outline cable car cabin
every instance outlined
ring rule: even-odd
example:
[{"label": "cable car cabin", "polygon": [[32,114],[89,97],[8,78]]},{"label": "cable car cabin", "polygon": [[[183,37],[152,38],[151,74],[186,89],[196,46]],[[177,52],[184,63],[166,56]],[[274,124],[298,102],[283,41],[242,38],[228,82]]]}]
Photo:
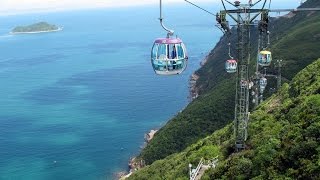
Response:
[{"label": "cable car cabin", "polygon": [[259,82],[260,88],[260,93],[263,93],[267,85],[267,79],[265,78],[261,78]]},{"label": "cable car cabin", "polygon": [[236,1],[234,2],[235,6],[240,6],[241,1],[240,3],[240,1]]},{"label": "cable car cabin", "polygon": [[259,56],[258,62],[260,66],[268,66],[270,65],[272,60],[272,56],[270,51],[260,51]]},{"label": "cable car cabin", "polygon": [[187,66],[188,59],[186,49],[181,39],[177,38],[160,38],[155,40],[152,50],[151,55],[151,62],[154,70],[156,74],[161,75],[174,75],[182,73],[186,68]]},{"label": "cable car cabin", "polygon": [[227,60],[225,64],[225,68],[228,73],[233,73],[237,72],[237,61],[232,59],[231,60]]}]

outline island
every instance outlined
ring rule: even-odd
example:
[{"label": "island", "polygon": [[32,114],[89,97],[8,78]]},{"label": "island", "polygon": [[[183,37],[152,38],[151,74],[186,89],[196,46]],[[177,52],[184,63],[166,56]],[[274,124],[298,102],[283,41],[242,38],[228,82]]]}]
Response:
[{"label": "island", "polygon": [[46,22],[40,22],[31,25],[25,26],[18,26],[13,29],[10,33],[13,34],[24,34],[35,33],[39,33],[54,32],[62,30],[62,28],[55,25],[52,25]]}]

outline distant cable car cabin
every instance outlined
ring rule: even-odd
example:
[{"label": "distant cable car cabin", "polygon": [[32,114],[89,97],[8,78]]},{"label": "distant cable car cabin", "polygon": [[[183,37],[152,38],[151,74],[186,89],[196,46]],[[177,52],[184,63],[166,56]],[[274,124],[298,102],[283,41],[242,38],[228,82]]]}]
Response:
[{"label": "distant cable car cabin", "polygon": [[240,3],[240,1],[236,1],[234,2],[235,6],[240,6],[241,1]]},{"label": "distant cable car cabin", "polygon": [[263,93],[267,85],[267,79],[265,78],[261,78],[259,82],[260,88],[260,93]]},{"label": "distant cable car cabin", "polygon": [[260,51],[259,56],[258,62],[260,66],[269,66],[271,63],[272,59],[272,55],[270,51]]},{"label": "distant cable car cabin", "polygon": [[153,68],[156,74],[161,75],[174,75],[182,73],[186,68],[187,66],[188,58],[185,46],[180,38],[159,38],[157,39],[156,39],[152,48],[151,55],[151,60]]},{"label": "distant cable car cabin", "polygon": [[233,59],[229,59],[231,60],[227,60],[225,64],[225,70],[229,73],[233,73],[237,72],[237,61]]}]

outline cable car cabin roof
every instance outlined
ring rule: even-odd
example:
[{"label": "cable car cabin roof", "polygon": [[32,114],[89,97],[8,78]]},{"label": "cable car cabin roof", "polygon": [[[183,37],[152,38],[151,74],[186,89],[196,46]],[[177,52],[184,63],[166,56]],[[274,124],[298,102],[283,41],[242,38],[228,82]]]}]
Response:
[{"label": "cable car cabin roof", "polygon": [[229,63],[237,63],[237,61],[233,59],[231,59],[226,61]]},{"label": "cable car cabin roof", "polygon": [[268,51],[263,50],[265,51],[260,51],[260,54],[266,54],[264,55],[271,54],[271,53],[272,52]]},{"label": "cable car cabin roof", "polygon": [[162,44],[178,44],[183,43],[181,39],[177,38],[159,38],[155,40],[155,43]]}]

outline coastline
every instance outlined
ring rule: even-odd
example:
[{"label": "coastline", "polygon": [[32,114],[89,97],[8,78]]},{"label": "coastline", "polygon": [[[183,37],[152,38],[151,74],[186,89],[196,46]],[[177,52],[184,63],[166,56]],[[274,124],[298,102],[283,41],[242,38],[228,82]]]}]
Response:
[{"label": "coastline", "polygon": [[41,31],[27,32],[12,32],[12,31],[8,34],[12,35],[25,34],[34,34],[45,33],[56,32],[64,30],[63,29],[63,27],[59,27],[59,28],[55,30]]},{"label": "coastline", "polygon": [[[116,173],[117,179],[122,180],[123,180],[129,177],[136,171],[144,167],[145,165],[145,163],[143,159],[138,159],[135,157],[131,157],[128,163],[129,171],[124,171],[118,172]],[[151,129],[149,132],[150,133],[145,133],[144,137],[145,143],[142,149],[152,140],[154,136],[158,131],[158,130]]]},{"label": "coastline", "polygon": [[[135,157],[131,157],[128,163],[129,169],[129,171],[125,172],[126,171],[117,172],[116,175],[118,180],[124,180],[129,177],[136,171],[144,167],[145,165],[145,163],[143,159],[138,159]],[[189,103],[190,103],[199,96],[199,93],[197,88],[196,87],[196,83],[199,78],[199,77],[196,72],[193,72],[189,79]],[[150,143],[154,136],[158,131],[158,130],[151,129],[149,132],[144,135],[145,144],[144,145],[141,149],[143,149],[149,143]],[[208,60],[209,56],[209,54],[208,53],[200,62],[200,68],[206,64]]]},{"label": "coastline", "polygon": [[[197,87],[197,80],[201,77],[195,72],[197,71],[193,72],[189,79],[189,95],[188,100],[189,98],[189,103],[190,103],[199,96],[199,89]],[[209,58],[210,53],[206,55],[200,62],[200,68],[204,66],[207,62]]]}]

